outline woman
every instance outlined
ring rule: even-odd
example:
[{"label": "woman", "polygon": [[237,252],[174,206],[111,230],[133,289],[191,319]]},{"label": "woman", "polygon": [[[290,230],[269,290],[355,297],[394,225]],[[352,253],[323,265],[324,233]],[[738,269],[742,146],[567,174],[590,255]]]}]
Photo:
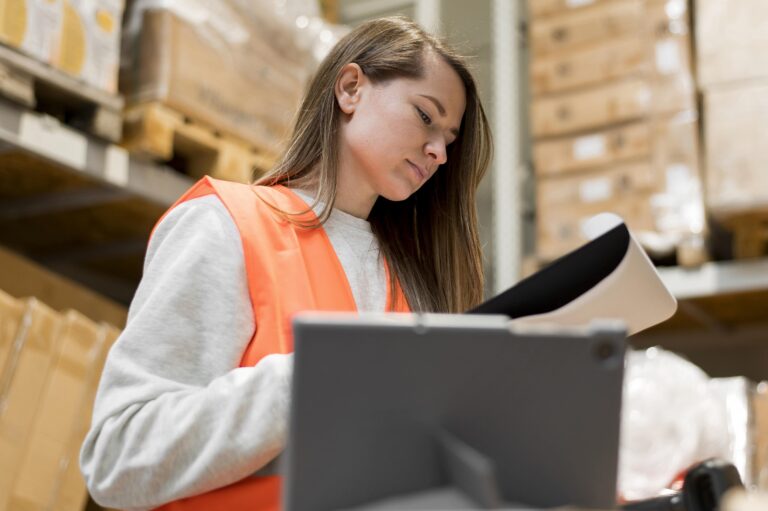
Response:
[{"label": "woman", "polygon": [[204,179],[195,185],[157,224],[148,248],[143,278],[130,309],[127,327],[109,354],[96,401],[93,422],[81,451],[81,466],[92,495],[102,505],[132,509],[279,509],[279,481],[271,464],[284,447],[292,365],[290,319],[299,310],[332,310],[460,312],[482,301],[482,270],[474,201],[476,188],[490,161],[490,134],[474,81],[462,60],[443,44],[406,19],[390,18],[365,23],[341,40],[320,67],[301,106],[290,142],[278,166],[253,186]]}]

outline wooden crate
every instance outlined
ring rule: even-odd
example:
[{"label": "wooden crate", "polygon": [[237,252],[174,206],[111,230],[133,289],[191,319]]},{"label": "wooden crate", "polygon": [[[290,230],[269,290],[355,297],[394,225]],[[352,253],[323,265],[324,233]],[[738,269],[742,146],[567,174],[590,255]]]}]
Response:
[{"label": "wooden crate", "polygon": [[210,175],[217,178],[240,182],[250,182],[268,169],[274,164],[276,156],[259,150],[246,142],[220,133],[211,127],[193,120],[157,101],[147,104],[137,105],[128,109],[125,114],[125,136],[123,145],[133,154],[154,160],[171,163],[185,173],[195,177]]},{"label": "wooden crate", "polygon": [[122,111],[124,102],[121,96],[109,93],[85,83],[63,72],[15,50],[0,44],[0,95],[29,107],[53,116],[77,128],[109,141],[118,142],[122,135]]}]

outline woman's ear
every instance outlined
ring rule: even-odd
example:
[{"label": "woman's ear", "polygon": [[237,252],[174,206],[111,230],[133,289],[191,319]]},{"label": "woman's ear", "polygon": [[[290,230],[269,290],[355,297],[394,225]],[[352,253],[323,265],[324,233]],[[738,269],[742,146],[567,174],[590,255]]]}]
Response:
[{"label": "woman's ear", "polygon": [[360,66],[354,63],[349,63],[343,66],[335,84],[334,90],[337,102],[341,110],[346,114],[352,114],[356,108],[360,98],[361,86],[365,80],[365,76]]}]

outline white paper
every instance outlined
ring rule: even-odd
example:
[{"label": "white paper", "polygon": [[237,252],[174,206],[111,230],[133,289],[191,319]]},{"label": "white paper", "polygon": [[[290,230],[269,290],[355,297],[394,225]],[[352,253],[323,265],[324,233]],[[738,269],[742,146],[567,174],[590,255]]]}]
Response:
[{"label": "white paper", "polygon": [[581,201],[588,203],[606,200],[612,196],[613,192],[612,181],[608,178],[595,178],[582,182],[579,190]]},{"label": "white paper", "polygon": [[589,135],[577,138],[573,145],[573,158],[578,161],[593,159],[604,156],[606,152],[606,143],[604,135]]}]

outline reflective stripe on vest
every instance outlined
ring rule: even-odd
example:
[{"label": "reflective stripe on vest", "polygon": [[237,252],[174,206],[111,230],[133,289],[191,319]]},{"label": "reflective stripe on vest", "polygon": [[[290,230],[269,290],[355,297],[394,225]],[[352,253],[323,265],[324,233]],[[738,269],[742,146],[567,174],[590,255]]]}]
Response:
[{"label": "reflective stripe on vest", "polygon": [[[267,203],[287,212],[303,211],[308,208],[301,198],[283,186],[266,187],[227,182],[206,177],[199,181],[170,208],[192,199],[212,194],[217,195],[233,218],[242,240],[248,287],[257,328],[241,360],[241,366],[253,366],[267,355],[293,352],[291,318],[299,311],[356,311],[356,305],[344,270],[323,228],[302,229],[281,218]],[[280,509],[281,478],[277,476],[255,476],[204,494],[170,503],[157,509],[165,511],[241,511],[275,511]],[[391,309],[394,295],[397,312],[408,312],[408,305],[400,287],[387,291],[387,310]],[[301,220],[313,220],[317,217],[310,210]]]}]

